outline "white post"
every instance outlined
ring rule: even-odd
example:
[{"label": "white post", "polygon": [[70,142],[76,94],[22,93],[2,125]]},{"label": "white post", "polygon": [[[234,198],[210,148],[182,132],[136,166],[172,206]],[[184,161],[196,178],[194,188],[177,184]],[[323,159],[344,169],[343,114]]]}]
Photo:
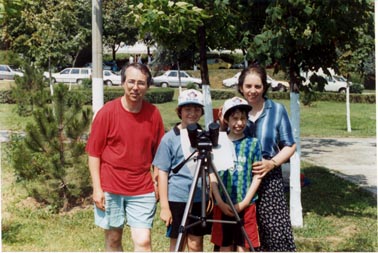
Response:
[{"label": "white post", "polygon": [[297,149],[293,156],[290,159],[290,214],[291,222],[292,226],[297,227],[303,227],[302,207],[301,202],[301,195],[300,172],[300,159],[301,155],[300,138],[300,104],[299,93],[291,92],[290,95],[291,120],[293,131],[294,137],[297,145]]},{"label": "white post", "polygon": [[303,227],[302,207],[301,202],[301,193],[300,170],[300,157],[298,153],[296,151],[290,159],[290,215],[291,223],[293,227]]},{"label": "white post", "polygon": [[104,103],[103,78],[102,55],[102,10],[101,8],[102,4],[101,0],[92,0],[92,110],[94,114],[102,107]]},{"label": "white post", "polygon": [[349,81],[347,81],[346,94],[346,114],[347,120],[346,118],[347,122],[347,132],[351,132],[352,131],[351,128],[350,111],[350,95],[349,97],[350,92],[350,88]]},{"label": "white post", "polygon": [[208,126],[213,122],[213,113],[211,96],[210,89],[210,85],[206,84],[207,85],[203,84],[202,87],[202,91],[204,99],[204,113],[205,125],[205,129],[208,130]]}]

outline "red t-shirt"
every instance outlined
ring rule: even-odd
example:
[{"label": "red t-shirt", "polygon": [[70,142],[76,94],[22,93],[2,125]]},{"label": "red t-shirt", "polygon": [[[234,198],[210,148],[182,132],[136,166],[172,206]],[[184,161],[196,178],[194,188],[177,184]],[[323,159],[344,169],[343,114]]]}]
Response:
[{"label": "red t-shirt", "polygon": [[121,97],[105,104],[98,112],[95,117],[91,127],[91,132],[86,147],[87,153],[91,156],[100,158],[100,175],[101,185],[104,191],[128,196],[149,193],[154,191],[150,169],[152,161],[164,132],[163,122],[159,111],[155,106],[143,100],[142,110],[138,113],[131,113],[124,109],[121,102]]}]

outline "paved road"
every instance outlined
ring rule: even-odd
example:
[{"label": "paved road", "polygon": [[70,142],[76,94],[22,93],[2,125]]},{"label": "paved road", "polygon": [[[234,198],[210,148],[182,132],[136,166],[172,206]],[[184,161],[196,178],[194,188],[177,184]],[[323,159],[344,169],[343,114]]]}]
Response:
[{"label": "paved road", "polygon": [[377,138],[301,138],[301,159],[327,168],[334,172],[339,176],[348,180],[377,195]]}]

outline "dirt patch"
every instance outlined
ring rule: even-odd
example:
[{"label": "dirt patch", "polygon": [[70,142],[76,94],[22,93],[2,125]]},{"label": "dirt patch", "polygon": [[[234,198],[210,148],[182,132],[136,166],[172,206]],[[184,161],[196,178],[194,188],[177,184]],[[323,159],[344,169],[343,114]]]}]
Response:
[{"label": "dirt patch", "polygon": [[18,203],[15,205],[19,208],[24,208],[32,210],[36,210],[42,207],[42,205],[36,201],[37,200],[31,197],[27,197],[26,199],[22,200]]}]

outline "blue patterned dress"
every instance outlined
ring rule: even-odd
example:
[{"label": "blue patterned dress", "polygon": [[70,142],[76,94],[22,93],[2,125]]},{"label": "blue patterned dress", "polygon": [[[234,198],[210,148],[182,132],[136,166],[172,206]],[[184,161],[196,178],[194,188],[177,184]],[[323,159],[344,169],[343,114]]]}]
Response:
[{"label": "blue patterned dress", "polygon": [[[257,215],[261,245],[258,251],[271,251],[291,252],[296,250],[291,225],[288,206],[284,193],[284,188],[283,184],[282,171],[281,167],[273,169],[263,179],[258,190],[258,200],[256,201]],[[262,156],[266,159],[270,159],[276,155],[284,146],[291,146],[295,143],[289,118],[286,110],[284,106],[266,98],[263,112],[255,122],[249,121],[245,131],[246,135],[254,137],[260,140],[262,147]]]}]

